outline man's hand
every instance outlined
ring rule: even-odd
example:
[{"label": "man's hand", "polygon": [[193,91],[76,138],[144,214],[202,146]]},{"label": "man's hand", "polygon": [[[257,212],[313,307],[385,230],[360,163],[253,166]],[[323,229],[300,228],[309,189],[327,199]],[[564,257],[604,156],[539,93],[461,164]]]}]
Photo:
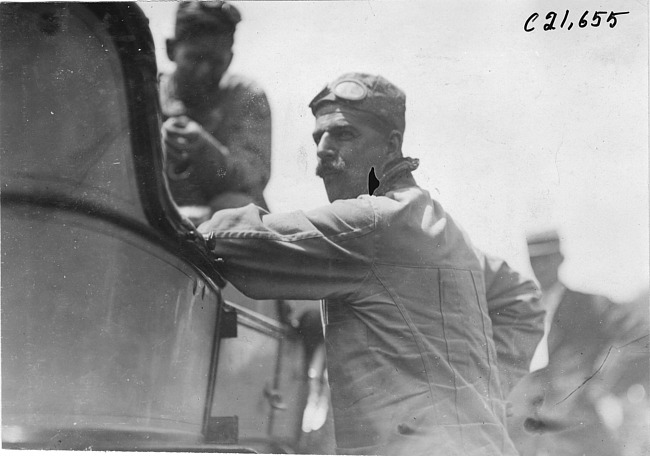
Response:
[{"label": "man's hand", "polygon": [[162,125],[162,134],[167,160],[167,174],[172,180],[187,179],[196,170],[199,174],[224,175],[228,167],[227,160],[229,153],[228,149],[209,133],[198,123],[186,116],[168,118]]},{"label": "man's hand", "polygon": [[215,150],[222,155],[227,155],[228,151],[221,143],[203,128],[200,124],[186,116],[170,117],[163,123],[162,130],[163,140],[168,149],[168,153],[178,159],[186,159],[191,158],[197,154]]}]

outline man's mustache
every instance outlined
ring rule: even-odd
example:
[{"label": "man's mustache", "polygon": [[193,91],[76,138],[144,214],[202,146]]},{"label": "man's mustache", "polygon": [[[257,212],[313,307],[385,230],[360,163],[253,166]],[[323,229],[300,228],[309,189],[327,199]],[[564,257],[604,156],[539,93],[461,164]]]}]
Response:
[{"label": "man's mustache", "polygon": [[323,177],[326,175],[341,172],[346,168],[346,164],[341,157],[337,157],[336,159],[332,160],[320,160],[317,166],[316,171],[316,175],[319,177]]}]

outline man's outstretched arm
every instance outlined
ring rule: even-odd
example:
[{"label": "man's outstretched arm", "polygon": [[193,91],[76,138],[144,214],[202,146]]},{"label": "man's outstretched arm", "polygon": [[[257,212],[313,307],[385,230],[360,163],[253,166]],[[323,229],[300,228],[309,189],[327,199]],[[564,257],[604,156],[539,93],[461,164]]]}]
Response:
[{"label": "man's outstretched arm", "polygon": [[208,221],[199,226],[198,230],[206,238],[209,247],[215,256],[222,258],[221,271],[224,277],[243,293],[251,298],[318,299],[344,296],[357,290],[371,268],[374,243],[375,216],[370,202],[362,200],[343,200],[311,211],[270,214],[253,204],[240,208],[219,211]]}]

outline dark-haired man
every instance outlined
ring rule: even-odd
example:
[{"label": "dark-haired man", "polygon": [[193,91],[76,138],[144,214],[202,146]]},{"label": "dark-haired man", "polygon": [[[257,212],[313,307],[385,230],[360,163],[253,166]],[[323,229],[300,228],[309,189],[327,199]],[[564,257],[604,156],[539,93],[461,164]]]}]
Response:
[{"label": "dark-haired man", "polygon": [[172,195],[184,214],[198,224],[220,209],[241,206],[252,203],[266,208],[263,191],[269,179],[271,150],[271,117],[268,102],[264,93],[255,83],[244,77],[227,71],[232,59],[235,28],[241,18],[239,12],[233,5],[220,1],[180,2],[177,13],[174,38],[167,41],[168,56],[177,65],[173,73],[161,76],[160,85],[162,111],[166,119],[162,127],[167,159],[166,171]]},{"label": "dark-haired man", "polygon": [[[233,285],[252,297],[323,299],[327,364],[332,399],[337,451],[344,454],[431,455],[516,455],[514,447],[506,432],[504,392],[526,371],[533,350],[542,334],[537,285],[509,268],[505,262],[487,257],[473,247],[467,235],[426,191],[417,186],[412,174],[419,161],[402,155],[402,142],[405,126],[405,94],[381,76],[350,72],[329,83],[309,104],[315,117],[314,139],[319,161],[317,173],[323,180],[331,204],[314,210],[272,215],[253,205],[221,211],[199,227],[215,255],[223,258],[223,274]],[[380,183],[369,196],[369,174],[373,167]]]}]

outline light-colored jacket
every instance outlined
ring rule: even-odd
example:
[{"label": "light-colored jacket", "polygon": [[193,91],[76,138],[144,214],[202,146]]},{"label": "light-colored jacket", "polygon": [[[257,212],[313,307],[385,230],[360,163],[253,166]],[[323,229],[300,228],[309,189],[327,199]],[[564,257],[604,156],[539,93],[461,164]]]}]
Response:
[{"label": "light-colored jacket", "polygon": [[355,199],[338,201],[314,210],[271,215],[254,206],[220,211],[198,229],[207,236],[214,253],[224,259],[223,274],[233,285],[252,298],[322,299],[328,366],[338,452],[347,454],[508,455],[517,453],[506,433],[504,389],[526,372],[533,351],[542,334],[543,311],[539,307],[537,286],[508,267],[504,262],[486,257],[474,248],[466,234],[431,196],[412,181],[410,159],[403,159],[393,176],[382,180],[378,196],[363,195]]}]

